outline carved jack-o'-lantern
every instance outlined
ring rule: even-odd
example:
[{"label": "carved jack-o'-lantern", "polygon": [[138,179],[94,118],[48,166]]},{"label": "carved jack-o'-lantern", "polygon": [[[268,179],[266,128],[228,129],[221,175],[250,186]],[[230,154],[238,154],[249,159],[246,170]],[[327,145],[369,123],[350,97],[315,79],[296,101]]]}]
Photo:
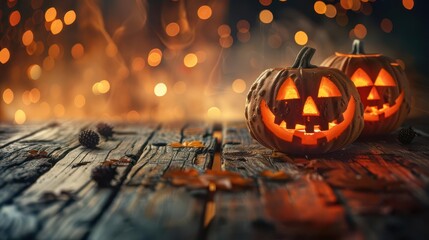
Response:
[{"label": "carved jack-o'-lantern", "polygon": [[333,67],[342,71],[351,78],[358,90],[364,107],[364,114],[365,126],[362,135],[370,135],[385,134],[391,132],[401,125],[410,111],[410,106],[411,98],[409,84],[404,71],[397,62],[380,54],[365,54],[363,48],[363,43],[356,39],[353,44],[353,49],[351,54],[345,54],[337,53],[324,61],[321,66]]},{"label": "carved jack-o'-lantern", "polygon": [[305,46],[298,55],[292,67],[284,68],[269,69],[262,73],[251,88],[247,98],[245,114],[249,131],[253,137],[265,146],[278,151],[295,154],[317,154],[337,150],[354,141],[359,135],[363,127],[363,108],[357,91],[352,82],[340,71],[336,69],[311,65],[310,61],[316,49]]}]

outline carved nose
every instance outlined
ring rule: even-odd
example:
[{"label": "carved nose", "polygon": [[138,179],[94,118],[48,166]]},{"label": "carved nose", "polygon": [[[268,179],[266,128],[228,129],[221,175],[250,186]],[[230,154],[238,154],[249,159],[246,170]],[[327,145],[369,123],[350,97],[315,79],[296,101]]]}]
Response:
[{"label": "carved nose", "polygon": [[372,87],[372,88],[367,98],[367,100],[380,100],[380,96],[378,92],[375,87]]},{"label": "carved nose", "polygon": [[318,109],[314,101],[310,95],[306,100],[303,108],[303,112],[302,115],[305,116],[319,116],[320,114]]}]

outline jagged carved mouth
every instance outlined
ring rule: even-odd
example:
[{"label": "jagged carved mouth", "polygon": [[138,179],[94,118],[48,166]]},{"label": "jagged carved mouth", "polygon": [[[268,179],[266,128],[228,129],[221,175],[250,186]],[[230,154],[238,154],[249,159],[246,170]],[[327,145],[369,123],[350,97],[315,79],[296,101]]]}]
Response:
[{"label": "jagged carved mouth", "polygon": [[353,118],[356,106],[356,100],[351,96],[346,109],[342,114],[343,118],[341,122],[336,120],[329,122],[327,130],[321,130],[320,125],[313,125],[314,128],[312,132],[308,132],[305,125],[296,124],[294,129],[288,129],[285,122],[283,120],[278,126],[275,122],[275,116],[268,106],[264,98],[261,102],[260,105],[262,120],[265,126],[274,134],[281,139],[288,142],[300,141],[301,144],[306,145],[316,145],[322,141],[330,141],[340,136],[344,131],[350,124]]},{"label": "jagged carved mouth", "polygon": [[404,97],[404,92],[402,91],[401,93],[395,101],[395,102],[396,103],[391,106],[387,103],[383,104],[382,108],[375,106],[368,106],[365,108],[364,115],[364,120],[367,121],[379,121],[380,119],[387,118],[391,116],[398,111],[403,101]]}]

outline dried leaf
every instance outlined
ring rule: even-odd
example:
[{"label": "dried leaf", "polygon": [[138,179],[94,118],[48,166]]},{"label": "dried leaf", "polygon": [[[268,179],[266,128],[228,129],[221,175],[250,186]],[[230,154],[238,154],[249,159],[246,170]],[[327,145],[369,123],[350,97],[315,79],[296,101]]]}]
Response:
[{"label": "dried leaf", "polygon": [[27,152],[31,155],[35,155],[40,151],[36,150],[30,150]]},{"label": "dried leaf", "polygon": [[90,163],[89,161],[84,161],[86,162],[80,162],[72,165],[72,168],[74,168],[86,165]]},{"label": "dried leaf", "polygon": [[183,146],[181,143],[177,142],[173,142],[169,144],[171,145],[170,146],[174,148],[184,147]]},{"label": "dried leaf", "polygon": [[227,190],[231,190],[235,188],[239,188],[251,186],[253,182],[252,179],[246,178],[237,173],[226,171],[220,171],[206,170],[206,172],[201,174],[195,169],[188,169],[184,170],[171,170],[164,174],[164,178],[168,178],[173,185],[180,186],[185,186],[189,188],[208,188],[212,184],[216,185],[216,189]]},{"label": "dried leaf", "polygon": [[28,151],[29,155],[26,157],[29,159],[34,159],[43,158],[47,157],[48,153],[46,151],[30,150]]},{"label": "dried leaf", "polygon": [[292,178],[283,171],[274,171],[276,172],[269,170],[263,170],[260,175],[265,178],[266,178],[270,180],[277,180],[282,181],[289,180]]},{"label": "dried leaf", "polygon": [[174,148],[187,147],[197,148],[201,148],[205,147],[203,143],[200,141],[186,141],[182,143],[176,142],[174,142],[170,143],[170,146]]}]

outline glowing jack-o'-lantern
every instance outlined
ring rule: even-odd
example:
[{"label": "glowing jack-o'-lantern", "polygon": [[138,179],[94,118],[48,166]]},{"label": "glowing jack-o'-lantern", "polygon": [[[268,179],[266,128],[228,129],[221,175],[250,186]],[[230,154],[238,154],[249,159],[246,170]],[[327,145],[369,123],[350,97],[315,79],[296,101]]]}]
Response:
[{"label": "glowing jack-o'-lantern", "polygon": [[358,92],[351,81],[340,71],[336,69],[311,65],[310,61],[316,49],[305,46],[298,55],[292,67],[284,68],[269,69],[262,73],[248,92],[245,114],[249,131],[253,137],[265,146],[278,151],[294,154],[318,154],[340,149],[352,142],[358,137],[363,127],[363,109]]},{"label": "glowing jack-o'-lantern", "polygon": [[358,90],[364,107],[364,114],[365,126],[362,135],[373,135],[389,133],[399,127],[403,122],[410,111],[411,96],[408,81],[404,71],[397,62],[380,54],[365,54],[363,48],[363,43],[359,40],[354,40],[352,53],[348,54],[337,53],[324,61],[321,66],[333,67],[342,71],[351,78]]}]

